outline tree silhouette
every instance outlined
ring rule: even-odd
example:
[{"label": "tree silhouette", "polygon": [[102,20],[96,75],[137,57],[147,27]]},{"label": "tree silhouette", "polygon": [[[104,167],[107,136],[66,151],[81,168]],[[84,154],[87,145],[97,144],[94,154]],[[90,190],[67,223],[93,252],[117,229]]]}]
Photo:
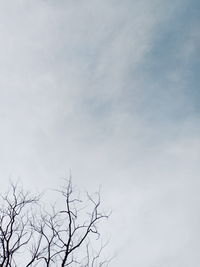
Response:
[{"label": "tree silhouette", "polygon": [[[0,211],[0,267],[4,267],[53,266],[66,267],[64,266],[83,267],[103,267],[108,266],[109,260],[101,260],[101,255],[105,245],[101,243],[100,233],[98,225],[104,219],[106,219],[110,216],[100,210],[101,203],[100,192],[90,195],[88,192],[83,200],[80,196],[80,192],[73,188],[71,180],[65,180],[65,186],[54,192],[59,194],[59,204],[52,204],[49,209],[41,204],[41,195],[33,195],[29,192],[25,192],[19,184],[10,183],[10,188],[5,194],[1,196],[2,200]],[[98,243],[98,249],[95,247]]]}]

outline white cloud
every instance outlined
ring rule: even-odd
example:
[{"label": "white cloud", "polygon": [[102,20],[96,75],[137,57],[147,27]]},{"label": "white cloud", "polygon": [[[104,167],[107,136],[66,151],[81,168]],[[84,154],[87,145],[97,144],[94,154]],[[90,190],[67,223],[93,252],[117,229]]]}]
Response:
[{"label": "white cloud", "polygon": [[[175,12],[161,1],[97,1],[15,1],[12,5],[7,2],[1,2],[0,7],[1,12],[0,77],[0,113],[1,125],[0,158],[1,162],[0,175],[3,181],[11,175],[20,176],[26,186],[33,187],[58,186],[59,178],[68,173],[71,167],[75,182],[83,188],[90,190],[96,189],[99,184],[103,185],[105,197],[105,204],[113,209],[113,215],[110,220],[111,224],[105,231],[111,231],[111,250],[121,251],[112,266],[153,266],[169,264],[177,267],[181,259],[181,253],[188,249],[192,241],[198,246],[195,237],[198,227],[194,221],[198,221],[198,176],[199,141],[196,115],[193,114],[180,122],[164,117],[164,122],[153,120],[153,116],[162,109],[162,105],[176,106],[178,101],[175,94],[174,103],[170,102],[172,98],[167,98],[162,88],[169,88],[161,83],[156,83],[162,87],[159,95],[151,91],[156,81],[150,79],[145,83],[145,71],[138,71],[157,40],[158,27],[160,23],[165,23]],[[176,93],[180,91],[179,74],[169,72],[169,77],[176,80]],[[188,100],[180,93],[179,107]],[[198,253],[192,252],[185,261],[197,258]],[[155,97],[159,97],[159,107],[153,105]],[[180,5],[178,0],[175,5]]]}]

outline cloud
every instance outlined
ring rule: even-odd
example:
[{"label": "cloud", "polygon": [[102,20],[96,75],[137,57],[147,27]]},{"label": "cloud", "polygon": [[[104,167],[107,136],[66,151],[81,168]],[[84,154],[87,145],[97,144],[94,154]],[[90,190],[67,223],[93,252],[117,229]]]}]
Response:
[{"label": "cloud", "polygon": [[[46,1],[16,1],[11,5],[5,1],[0,4],[1,16],[0,73],[0,90],[1,148],[0,155],[1,163],[0,174],[3,181],[11,175],[20,176],[26,187],[40,188],[58,186],[60,177],[68,174],[71,167],[75,183],[88,190],[95,190],[98,184],[103,184],[105,205],[113,209],[110,225],[104,230],[113,237],[110,250],[120,252],[112,266],[156,266],[161,265],[182,266],[183,262],[198,262],[198,192],[199,125],[197,59],[199,34],[198,33],[197,3],[193,1],[188,5],[187,1],[174,1],[172,5],[163,1]],[[192,242],[194,250],[190,249]]]}]

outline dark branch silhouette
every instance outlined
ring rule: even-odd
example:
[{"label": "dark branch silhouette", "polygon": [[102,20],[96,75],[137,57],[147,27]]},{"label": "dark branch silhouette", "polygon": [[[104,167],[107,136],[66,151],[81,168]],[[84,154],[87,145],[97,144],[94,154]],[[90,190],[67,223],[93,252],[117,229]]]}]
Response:
[{"label": "dark branch silhouette", "polygon": [[60,197],[60,204],[55,204],[48,208],[46,206],[42,208],[40,196],[33,196],[28,192],[24,192],[23,188],[17,184],[11,183],[10,188],[2,197],[2,204],[0,210],[0,267],[15,267],[56,266],[63,267],[67,266],[82,267],[103,267],[108,266],[109,260],[101,260],[101,253],[106,245],[101,245],[99,249],[94,249],[97,244],[101,243],[100,234],[98,225],[103,219],[107,219],[109,215],[104,213],[100,210],[101,200],[99,191],[92,195],[87,193],[85,199],[81,199],[78,192],[73,188],[71,180],[65,180],[65,186],[55,191]]}]

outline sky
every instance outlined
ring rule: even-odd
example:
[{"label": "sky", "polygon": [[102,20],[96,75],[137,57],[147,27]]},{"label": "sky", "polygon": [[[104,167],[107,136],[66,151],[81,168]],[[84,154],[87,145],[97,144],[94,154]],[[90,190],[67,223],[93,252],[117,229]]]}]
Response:
[{"label": "sky", "polygon": [[112,215],[104,227],[105,234],[110,238],[108,252],[116,256],[109,266],[146,267],[180,267],[199,266],[200,233],[199,229],[200,217],[200,182],[199,178],[200,138],[200,124],[199,55],[200,45],[199,20],[200,2],[196,0],[176,0],[172,1],[156,0],[84,0],[30,0],[0,1],[0,169],[1,188],[6,187],[10,179],[20,178],[26,188],[39,190],[60,186],[61,178],[68,176],[71,170],[74,183],[83,190],[94,191],[101,185],[102,191],[103,205],[112,211]]}]

